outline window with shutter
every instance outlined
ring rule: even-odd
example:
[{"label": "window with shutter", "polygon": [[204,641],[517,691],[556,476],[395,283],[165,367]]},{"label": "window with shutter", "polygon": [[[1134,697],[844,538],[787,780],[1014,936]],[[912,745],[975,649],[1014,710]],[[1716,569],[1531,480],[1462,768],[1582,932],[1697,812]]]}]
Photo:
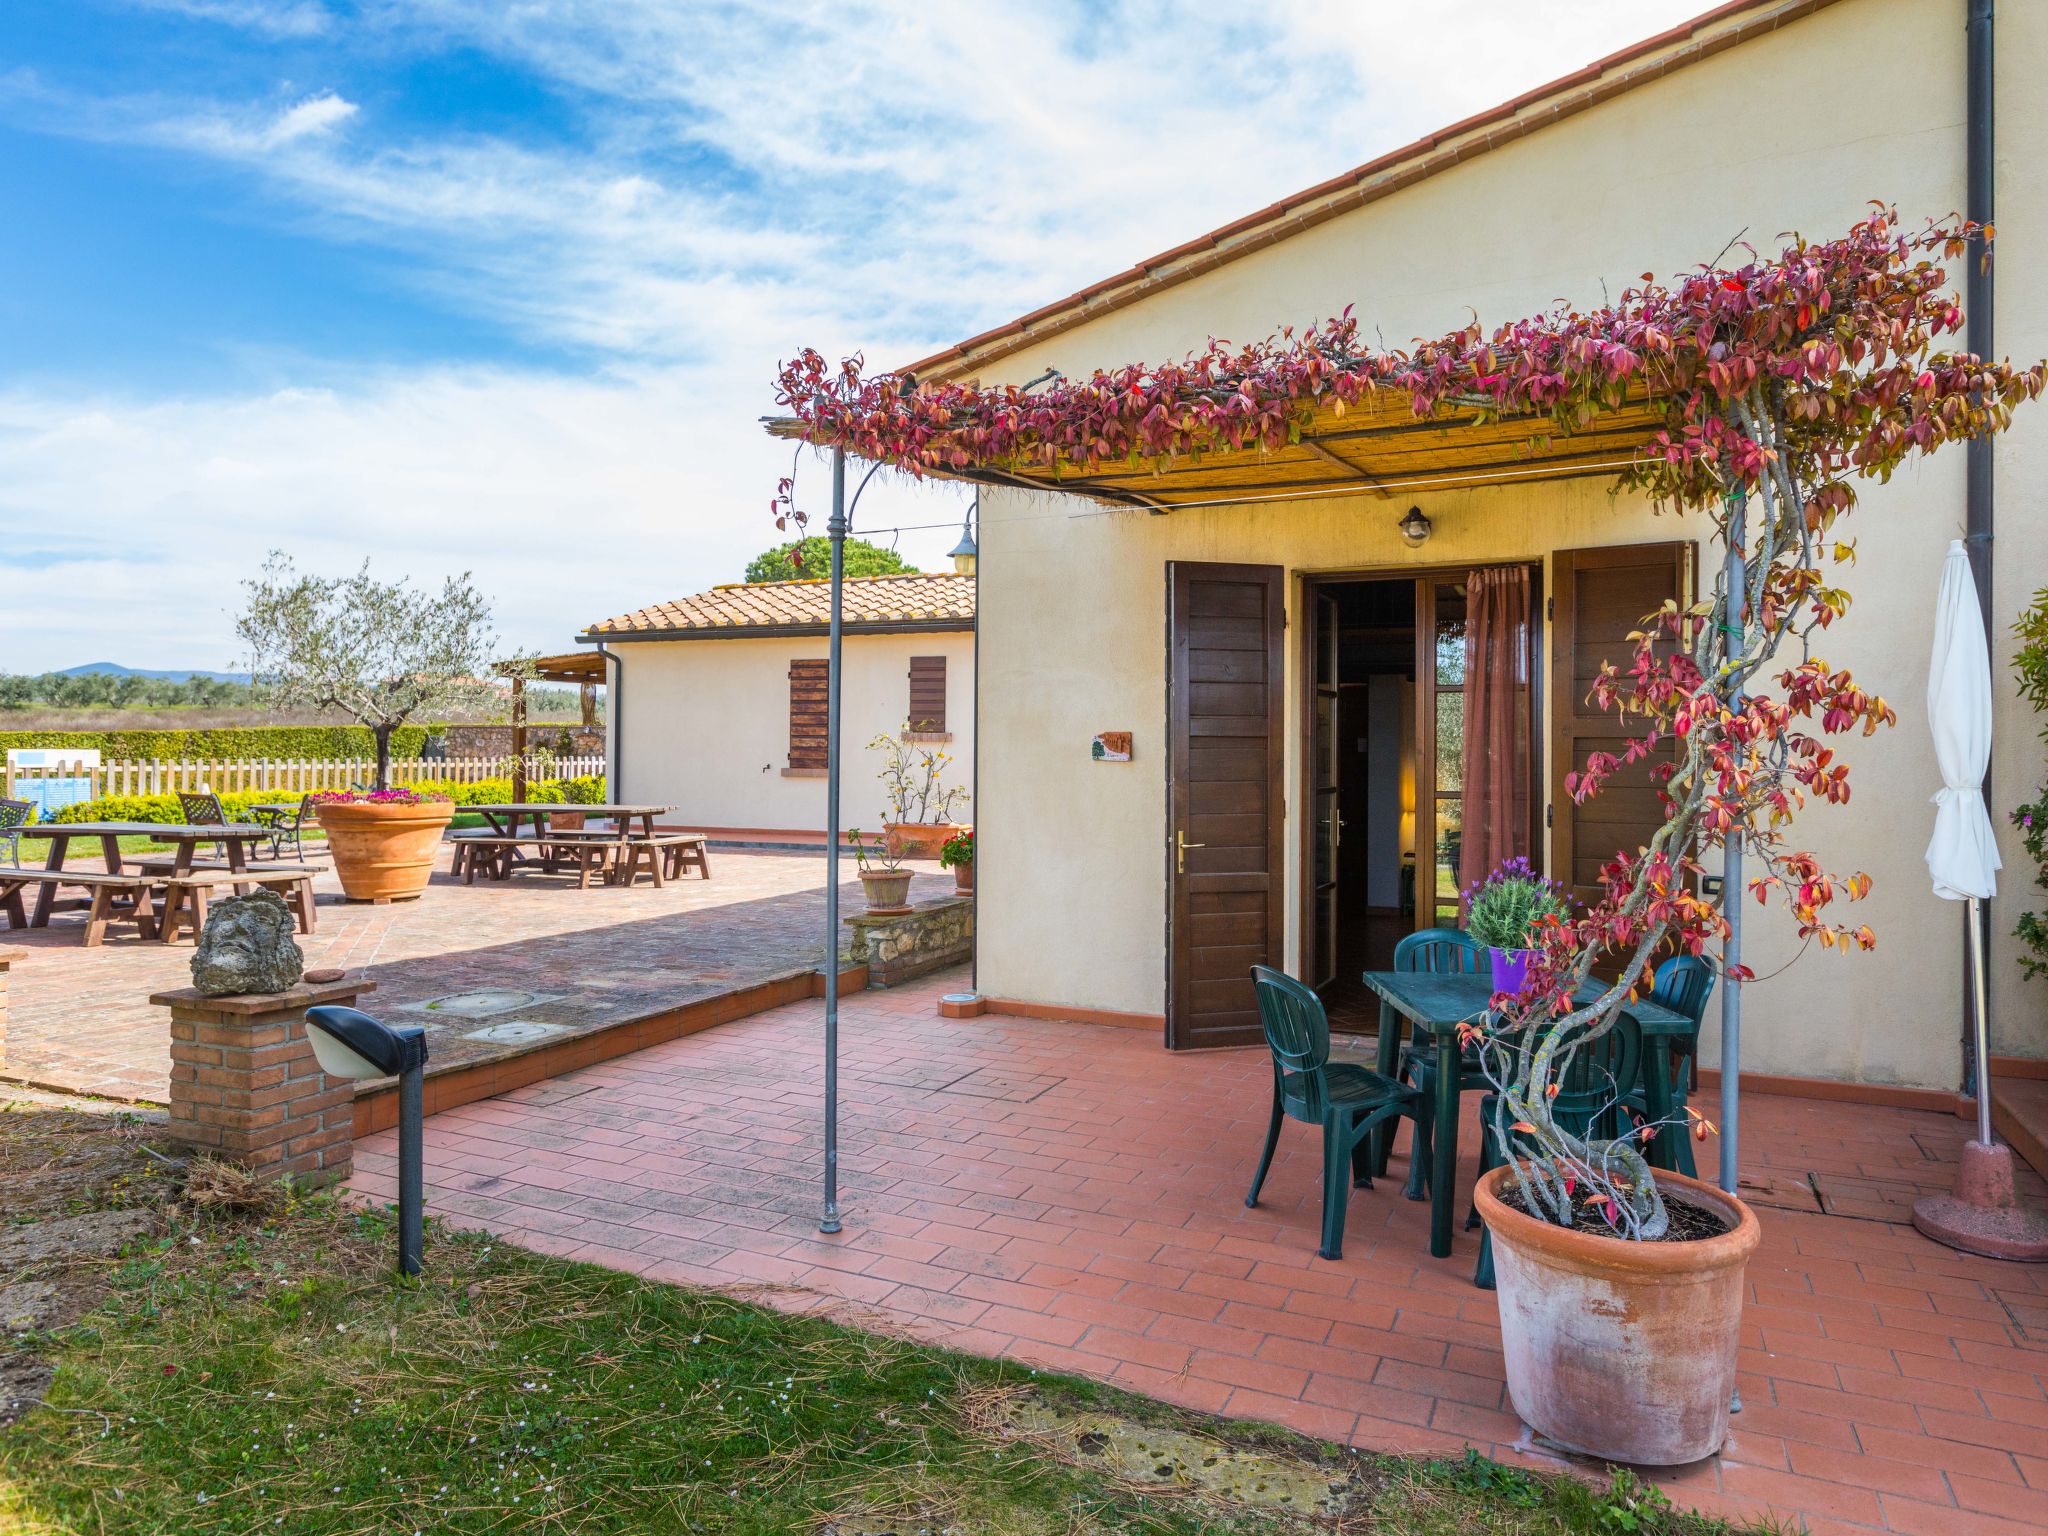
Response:
[{"label": "window with shutter", "polygon": [[1574,803],[1564,784],[1565,774],[1582,770],[1591,751],[1622,753],[1642,727],[1640,717],[1622,718],[1587,699],[1605,661],[1626,670],[1634,654],[1629,636],[1667,600],[1690,601],[1690,543],[1669,543],[1557,551],[1553,553],[1552,698],[1551,871],[1578,901],[1591,904],[1600,897],[1599,871],[1616,853],[1635,853],[1645,846],[1664,820],[1654,766],[1672,756],[1668,748],[1618,772],[1584,805]]},{"label": "window with shutter", "polygon": [[909,672],[909,708],[906,716],[910,732],[920,734],[942,734],[946,732],[946,658],[942,656],[911,657]]},{"label": "window with shutter", "polygon": [[828,719],[827,714],[828,660],[820,659],[792,659],[789,669],[790,699],[788,767],[793,770],[825,770],[828,766]]}]

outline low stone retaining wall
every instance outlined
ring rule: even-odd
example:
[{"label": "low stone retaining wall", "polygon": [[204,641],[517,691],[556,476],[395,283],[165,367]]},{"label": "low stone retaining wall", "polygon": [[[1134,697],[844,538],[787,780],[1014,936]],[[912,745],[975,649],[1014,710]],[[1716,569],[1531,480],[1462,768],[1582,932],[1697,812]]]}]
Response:
[{"label": "low stone retaining wall", "polygon": [[856,915],[845,920],[853,933],[847,956],[856,963],[868,965],[870,987],[891,986],[971,958],[973,935],[973,904],[969,898],[956,896],[920,903],[909,912],[897,915]]}]

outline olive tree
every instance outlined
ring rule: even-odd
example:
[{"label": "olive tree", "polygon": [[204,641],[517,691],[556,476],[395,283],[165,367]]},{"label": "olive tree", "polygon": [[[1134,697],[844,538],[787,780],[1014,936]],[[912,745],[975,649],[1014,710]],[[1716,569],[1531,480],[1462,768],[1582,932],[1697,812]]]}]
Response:
[{"label": "olive tree", "polygon": [[469,573],[445,579],[438,592],[372,578],[368,561],[350,577],[331,578],[298,571],[289,556],[273,550],[257,579],[243,582],[248,596],[235,630],[248,650],[248,666],[275,707],[339,710],[371,730],[375,741],[377,790],[389,788],[390,738],[399,727],[424,714],[479,710],[497,703],[497,690],[489,678],[494,637],[488,604],[471,584]]}]

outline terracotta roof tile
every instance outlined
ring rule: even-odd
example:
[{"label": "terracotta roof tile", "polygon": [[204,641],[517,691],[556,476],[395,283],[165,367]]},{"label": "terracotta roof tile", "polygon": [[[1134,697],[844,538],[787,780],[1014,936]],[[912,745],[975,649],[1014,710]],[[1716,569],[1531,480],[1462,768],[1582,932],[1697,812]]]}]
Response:
[{"label": "terracotta roof tile", "polygon": [[[766,583],[721,585],[703,593],[655,605],[588,626],[590,637],[655,633],[813,628],[823,631],[829,624],[830,581],[820,578]],[[970,628],[975,616],[975,577],[951,573],[848,578],[844,583],[843,622],[848,627],[914,624],[935,627]]]}]

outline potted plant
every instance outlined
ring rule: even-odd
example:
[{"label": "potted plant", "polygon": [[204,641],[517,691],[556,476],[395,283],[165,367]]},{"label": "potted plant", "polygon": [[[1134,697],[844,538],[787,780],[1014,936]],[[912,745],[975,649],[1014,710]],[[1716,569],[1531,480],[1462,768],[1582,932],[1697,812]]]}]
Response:
[{"label": "potted plant", "polygon": [[[1876,937],[1832,908],[1868,895],[1869,875],[1831,872],[1787,837],[1800,806],[1848,801],[1847,767],[1828,738],[1895,724],[1895,711],[1811,649],[1849,604],[1835,567],[1851,557],[1836,524],[1855,507],[1857,480],[1888,477],[1912,455],[2003,429],[2048,376],[1939,350],[1963,322],[1934,253],[1981,259],[1987,232],[1970,225],[1936,226],[1904,238],[1881,211],[1837,241],[1639,291],[1591,322],[1598,334],[1652,346],[1659,370],[1686,387],[1671,397],[1659,451],[1638,456],[1622,481],[1671,509],[1707,514],[1726,557],[1708,598],[1687,608],[1673,601],[1641,620],[1625,660],[1603,664],[1589,697],[1619,718],[1617,750],[1592,752],[1565,780],[1581,804],[1624,769],[1649,767],[1665,818],[1647,845],[1620,852],[1600,870],[1594,902],[1529,927],[1524,984],[1467,1027],[1494,1092],[1487,1133],[1502,1162],[1481,1180],[1474,1200],[1492,1238],[1510,1401],[1535,1431],[1571,1450],[1629,1463],[1674,1466],[1716,1453],[1726,1438],[1748,1263],[1761,1237],[1756,1214],[1730,1192],[1652,1166],[1653,1137],[1712,1130],[1691,1108],[1670,1123],[1647,1123],[1601,1093],[1598,1066],[1627,1003],[1650,989],[1655,960],[1671,952],[1720,957],[1724,986],[1750,978],[1727,954],[1728,916],[1699,890],[1709,853],[1739,845],[1750,865],[1747,885],[1722,900],[1782,901],[1801,938],[1825,950],[1870,950]],[[1500,341],[1495,373],[1533,381],[1557,354]],[[1514,938],[1511,920],[1488,936]],[[1564,383],[1560,399],[1592,383]]]},{"label": "potted plant", "polygon": [[882,832],[891,851],[903,858],[936,858],[946,841],[966,829],[951,817],[969,797],[965,788],[943,783],[943,770],[954,760],[951,754],[930,746],[911,747],[902,738],[911,732],[908,721],[896,732],[884,732],[869,743],[870,750],[883,753],[883,765],[879,773],[888,796]]},{"label": "potted plant", "polygon": [[975,836],[971,825],[952,836],[939,848],[939,861],[942,867],[953,870],[956,893],[964,894],[971,893],[974,887]]},{"label": "potted plant", "polygon": [[417,898],[428,885],[442,836],[456,810],[449,796],[400,788],[363,791],[320,791],[306,795],[327,838],[344,894],[350,900],[381,903]]},{"label": "potted plant", "polygon": [[1482,881],[1468,888],[1467,929],[1473,938],[1489,948],[1494,992],[1515,995],[1523,991],[1538,929],[1563,918],[1568,910],[1561,885],[1537,875],[1525,857],[1504,860]]},{"label": "potted plant", "polygon": [[903,867],[904,856],[884,839],[871,847],[859,829],[850,829],[846,836],[856,855],[857,871],[863,886],[867,912],[872,915],[892,915],[911,911],[908,894],[914,872]]}]

